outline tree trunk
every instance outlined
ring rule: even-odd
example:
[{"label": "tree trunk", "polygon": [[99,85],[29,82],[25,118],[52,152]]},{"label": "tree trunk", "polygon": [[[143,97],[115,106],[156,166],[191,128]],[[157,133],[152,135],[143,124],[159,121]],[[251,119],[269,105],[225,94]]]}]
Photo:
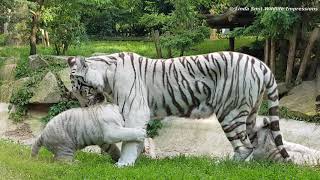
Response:
[{"label": "tree trunk", "polygon": [[49,38],[48,31],[45,31],[45,42],[47,47],[50,47],[50,43]]},{"label": "tree trunk", "polygon": [[6,21],[3,25],[3,32],[4,34],[8,34],[8,29],[9,23],[7,22]]},{"label": "tree trunk", "polygon": [[270,47],[270,68],[273,74],[275,74],[275,69],[276,67],[275,68],[276,63],[275,65],[276,61],[275,62],[276,58],[276,40],[272,38],[271,40]]},{"label": "tree trunk", "polygon": [[313,48],[314,44],[319,37],[320,33],[320,27],[318,26],[314,28],[311,34],[305,51],[304,54],[299,70],[295,83],[298,84],[300,84],[304,75],[307,65],[309,59]]},{"label": "tree trunk", "polygon": [[37,51],[36,46],[36,36],[38,29],[41,13],[44,2],[44,0],[38,0],[36,1],[39,6],[36,12],[31,11],[32,15],[31,29],[30,38],[29,36],[30,44],[30,53],[28,54],[32,55],[36,54]]},{"label": "tree trunk", "polygon": [[167,49],[168,53],[168,58],[173,58],[172,51],[172,49],[170,47]]},{"label": "tree trunk", "polygon": [[160,38],[159,31],[157,30],[152,30],[151,34],[152,32],[153,41],[154,41],[157,54],[158,59],[159,58],[162,58],[162,53],[160,45]]},{"label": "tree trunk", "polygon": [[66,51],[68,50],[69,44],[66,42],[65,41],[63,45],[65,46],[63,46],[62,55],[65,55]]},{"label": "tree trunk", "polygon": [[270,53],[270,38],[266,38],[265,40],[264,55],[264,63],[267,65],[269,65]]},{"label": "tree trunk", "polygon": [[295,58],[296,46],[298,31],[298,27],[297,27],[293,30],[293,34],[290,36],[289,43],[289,50],[287,64],[286,75],[285,82],[287,87],[289,87],[291,86],[292,76],[293,67]]},{"label": "tree trunk", "polygon": [[32,55],[36,54],[36,36],[38,29],[38,15],[36,14],[34,14],[32,18],[31,30],[30,39],[30,53],[28,54]]},{"label": "tree trunk", "polygon": [[181,48],[180,52],[180,56],[183,56],[184,54],[185,48]]},{"label": "tree trunk", "polygon": [[[235,38],[231,36],[229,38],[229,49],[230,51],[234,51],[235,47],[234,49],[235,45]],[[230,28],[230,31],[234,30],[232,29],[234,28]]]},{"label": "tree trunk", "polygon": [[58,44],[53,44],[55,45],[56,55],[60,55],[60,48]]},{"label": "tree trunk", "polygon": [[316,78],[316,100],[315,104],[316,106],[316,110],[319,114],[320,112],[320,62],[317,63]]}]

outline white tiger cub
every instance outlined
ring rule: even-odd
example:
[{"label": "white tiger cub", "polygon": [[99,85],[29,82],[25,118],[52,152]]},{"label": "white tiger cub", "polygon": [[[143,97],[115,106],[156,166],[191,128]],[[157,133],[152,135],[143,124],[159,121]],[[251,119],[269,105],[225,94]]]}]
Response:
[{"label": "white tiger cub", "polygon": [[[255,149],[254,147],[253,155],[254,159],[270,160],[274,161],[283,162],[284,160],[281,155],[276,145],[269,127],[270,125],[270,120],[264,117],[263,121],[260,119],[257,120],[257,124],[255,130],[257,133],[257,140],[255,144],[254,143]],[[313,166],[316,165],[320,165],[320,151],[314,150],[302,145],[286,141],[284,141],[284,146],[289,154],[292,163],[302,165],[309,165]]]},{"label": "white tiger cub", "polygon": [[75,151],[90,145],[99,145],[102,151],[110,154],[113,160],[117,161],[120,155],[120,151],[114,143],[122,141],[134,141],[143,142],[146,136],[146,131],[141,128],[125,128],[123,118],[117,105],[96,105],[88,108],[76,108],[70,109],[59,114],[52,119],[48,123],[37,139],[35,141],[32,147],[32,156],[36,156],[41,146],[45,146],[50,151],[54,153],[54,158],[57,160],[63,160],[72,161]]},{"label": "white tiger cub", "polygon": [[[70,76],[73,90],[89,102],[92,101],[86,97],[88,92],[108,93],[112,96],[114,104],[118,105],[125,122],[125,127],[139,127],[144,128],[149,120],[154,117],[163,118],[167,116],[178,116],[198,118],[205,118],[215,113],[227,137],[234,149],[234,159],[247,161],[252,159],[253,148],[252,143],[257,140],[253,129],[264,92],[267,94],[269,113],[271,119],[270,128],[277,147],[283,159],[290,160],[289,155],[283,145],[279,124],[278,107],[278,96],[277,85],[273,73],[263,62],[254,57],[245,54],[234,52],[219,52],[201,55],[188,56],[169,59],[152,59],[133,53],[125,53],[127,52],[86,58],[69,58],[68,62],[71,71]],[[118,162],[118,166],[133,165],[142,150],[137,142],[124,142],[121,151],[121,156]]]}]

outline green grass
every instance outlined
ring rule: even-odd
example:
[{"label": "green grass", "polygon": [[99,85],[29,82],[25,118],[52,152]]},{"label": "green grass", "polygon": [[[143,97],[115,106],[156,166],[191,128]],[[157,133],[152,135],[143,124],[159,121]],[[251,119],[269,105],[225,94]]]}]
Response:
[{"label": "green grass", "polygon": [[109,157],[95,154],[81,152],[77,153],[76,158],[79,162],[72,165],[53,162],[51,153],[43,149],[40,152],[38,159],[30,159],[30,148],[4,141],[0,141],[0,171],[1,179],[320,179],[320,169],[316,168],[306,167],[289,164],[279,164],[268,162],[252,162],[248,163],[240,162],[234,162],[229,160],[219,161],[209,158],[201,157],[197,158],[193,157],[185,157],[181,156],[170,159],[154,160],[143,157],[139,158],[135,166],[121,169],[114,167],[113,163]]}]

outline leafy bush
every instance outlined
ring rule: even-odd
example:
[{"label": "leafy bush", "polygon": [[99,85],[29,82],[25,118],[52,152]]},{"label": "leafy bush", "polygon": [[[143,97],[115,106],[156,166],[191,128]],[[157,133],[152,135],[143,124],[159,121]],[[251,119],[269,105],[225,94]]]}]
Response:
[{"label": "leafy bush", "polygon": [[156,119],[154,120],[150,120],[148,124],[147,125],[147,133],[148,137],[151,137],[152,138],[158,135],[158,130],[162,128],[163,124],[162,124],[161,120]]},{"label": "leafy bush", "polygon": [[266,43],[262,40],[256,40],[258,41],[254,41],[253,43],[246,46],[242,46],[242,47],[238,49],[238,52],[244,53],[255,57],[261,60],[263,60],[264,56],[264,43]]},{"label": "leafy bush", "polygon": [[30,99],[33,95],[33,90],[32,88],[35,82],[31,80],[29,80],[29,81],[25,83],[23,87],[14,92],[10,99],[10,103],[14,104],[15,106],[15,112],[11,113],[9,117],[11,119],[15,121],[15,122],[19,122],[23,120],[24,117],[27,113],[27,104],[28,104]]},{"label": "leafy bush", "polygon": [[0,46],[4,46],[5,44],[5,40],[6,42],[7,35],[3,34],[0,34]]},{"label": "leafy bush", "polygon": [[189,29],[179,31],[174,34],[169,34],[162,36],[160,41],[162,46],[166,48],[170,48],[180,50],[180,56],[183,56],[186,50],[189,50],[192,46],[201,42],[207,37],[209,36],[209,30],[207,27],[201,26],[203,27],[200,27],[195,30],[187,30]]},{"label": "leafy bush", "polygon": [[80,107],[80,105],[78,101],[64,101],[57,103],[50,107],[49,111],[47,116],[43,117],[41,120],[46,123],[50,121],[50,119],[51,119],[55,116],[64,111],[68,109],[79,107]]}]

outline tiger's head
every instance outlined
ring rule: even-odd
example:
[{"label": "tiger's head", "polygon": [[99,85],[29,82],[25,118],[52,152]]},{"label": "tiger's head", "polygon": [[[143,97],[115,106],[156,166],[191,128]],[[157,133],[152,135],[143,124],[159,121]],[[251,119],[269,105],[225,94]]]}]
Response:
[{"label": "tiger's head", "polygon": [[[261,159],[274,161],[278,161],[282,162],[286,161],[282,156],[279,151],[275,143],[275,141],[273,137],[272,132],[270,128],[270,120],[267,116],[266,118],[257,118],[255,128],[254,126],[254,131],[257,132],[257,141],[253,143],[254,147],[254,153],[253,157],[256,159]],[[289,150],[290,152],[290,149],[286,149]]]},{"label": "tiger's head", "polygon": [[68,59],[68,63],[70,68],[70,77],[72,88],[72,92],[74,96],[78,99],[82,107],[96,104],[104,101],[103,88],[103,83],[101,83],[101,81],[103,82],[103,79],[99,73],[96,73],[94,68],[90,67],[90,64],[87,63],[83,57],[72,57]]}]

